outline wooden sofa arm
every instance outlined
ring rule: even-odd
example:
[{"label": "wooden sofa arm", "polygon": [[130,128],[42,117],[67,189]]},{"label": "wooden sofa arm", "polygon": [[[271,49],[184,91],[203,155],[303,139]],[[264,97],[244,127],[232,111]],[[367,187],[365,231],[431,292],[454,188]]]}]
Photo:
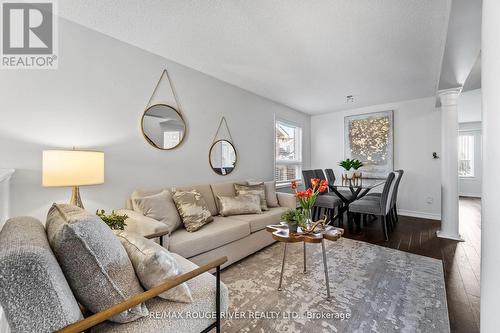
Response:
[{"label": "wooden sofa arm", "polygon": [[120,313],[137,305],[153,298],[164,292],[177,286],[193,278],[214,268],[219,267],[227,261],[227,257],[224,256],[200,267],[192,271],[185,273],[167,281],[160,285],[142,293],[136,295],[126,300],[107,309],[86,318],[57,331],[59,333],[75,333],[84,331],[105,321],[111,317]]}]

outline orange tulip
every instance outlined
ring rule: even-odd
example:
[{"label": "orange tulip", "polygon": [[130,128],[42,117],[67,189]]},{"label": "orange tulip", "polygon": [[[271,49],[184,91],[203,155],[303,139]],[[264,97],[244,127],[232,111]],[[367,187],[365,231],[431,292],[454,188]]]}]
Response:
[{"label": "orange tulip", "polygon": [[296,189],[297,187],[297,182],[296,181],[292,181],[291,183],[291,187],[292,189]]},{"label": "orange tulip", "polygon": [[317,187],[319,183],[319,179],[315,178],[312,178],[311,180],[311,184],[313,187],[313,188]]}]

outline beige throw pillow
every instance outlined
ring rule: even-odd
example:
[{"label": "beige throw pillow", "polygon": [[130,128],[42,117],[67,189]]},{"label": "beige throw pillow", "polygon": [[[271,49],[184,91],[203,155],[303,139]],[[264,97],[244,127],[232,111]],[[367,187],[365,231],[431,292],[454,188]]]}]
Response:
[{"label": "beige throw pillow", "polygon": [[206,224],[214,220],[204,199],[197,190],[190,190],[188,191],[176,191],[172,197],[174,201],[185,227],[188,232],[193,232],[198,230]]},{"label": "beige throw pillow", "polygon": [[[122,302],[144,291],[140,284],[130,260],[124,248],[108,226],[98,217],[78,207],[66,204],[54,204],[48,213],[46,227],[47,237],[54,253],[77,300],[91,312],[96,313]],[[148,315],[148,310],[143,303],[116,315],[108,320],[119,323],[127,323]]]},{"label": "beige throw pillow", "polygon": [[141,197],[132,196],[134,210],[139,212],[146,216],[159,221],[167,225],[169,233],[177,229],[181,226],[181,219],[171,195],[169,191],[165,190],[157,194]]},{"label": "beige throw pillow", "polygon": [[[143,287],[147,290],[149,290],[163,283],[167,280],[182,274],[176,260],[169,251],[152,241],[132,232],[122,231],[114,231],[124,247],[131,261],[137,275]],[[158,297],[168,300],[177,302],[190,303],[193,301],[189,287],[185,282],[159,295]]]},{"label": "beige throw pillow", "polygon": [[227,196],[217,196],[221,207],[220,212],[220,216],[225,216],[247,214],[255,214],[262,213],[260,195],[244,194],[246,195],[239,195],[235,197]]},{"label": "beige throw pillow", "polygon": [[[276,185],[275,181],[266,181],[268,182],[264,182],[265,191],[267,206],[271,208],[278,207],[280,207],[277,199],[276,190]],[[248,184],[251,185],[259,184],[261,182],[249,181],[248,180]]]},{"label": "beige throw pillow", "polygon": [[241,184],[234,184],[235,191],[237,196],[240,195],[255,195],[259,196],[260,200],[260,207],[262,211],[264,211],[268,210],[267,201],[266,203],[265,187],[263,182],[260,183],[251,185]]}]

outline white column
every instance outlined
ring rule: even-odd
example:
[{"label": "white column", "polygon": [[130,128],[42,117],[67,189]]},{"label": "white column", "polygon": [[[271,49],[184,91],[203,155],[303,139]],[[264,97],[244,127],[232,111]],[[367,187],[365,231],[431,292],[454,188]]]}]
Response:
[{"label": "white column", "polygon": [[441,190],[442,194],[441,199],[441,230],[437,232],[437,237],[461,241],[463,240],[459,233],[459,201],[458,190],[459,186],[458,167],[458,132],[459,128],[458,123],[458,98],[462,88],[455,88],[439,91],[438,94],[441,104],[441,129],[442,133],[441,152]]},{"label": "white column", "polygon": [[482,194],[482,216],[481,265],[481,316],[480,320],[481,332],[498,332],[500,320],[499,316],[500,300],[500,171],[500,68],[500,39],[498,33],[500,29],[500,0],[483,0],[482,42],[482,109],[483,141],[483,171]]},{"label": "white column", "polygon": [[15,171],[14,169],[0,169],[0,231],[3,225],[8,218],[10,218],[10,180]]}]

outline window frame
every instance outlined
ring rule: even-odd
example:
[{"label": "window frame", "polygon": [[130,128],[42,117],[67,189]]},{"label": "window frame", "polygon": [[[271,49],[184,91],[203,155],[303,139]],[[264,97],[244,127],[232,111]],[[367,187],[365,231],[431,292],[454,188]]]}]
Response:
[{"label": "window frame", "polygon": [[[291,182],[294,181],[301,183],[302,179],[301,175],[303,167],[303,128],[299,123],[281,118],[275,116],[274,125],[274,140],[273,151],[274,159],[273,178],[275,182],[277,188],[282,188],[290,186]],[[297,160],[278,160],[276,151],[278,143],[277,140],[277,127],[278,123],[299,129],[298,134],[299,138],[295,140],[295,148],[298,153],[299,159]],[[280,181],[276,179],[276,168],[280,165],[294,165],[298,166],[298,178],[284,181]]]},{"label": "window frame", "polygon": [[[458,152],[457,150],[458,158],[458,162],[460,162],[460,137],[472,137],[472,155],[471,159],[473,167],[472,168],[473,171],[471,175],[460,175],[459,173],[459,178],[462,179],[474,179],[477,177],[476,162],[476,158],[477,154],[476,149],[476,142],[477,138],[476,134],[472,131],[466,130],[461,130],[459,131],[458,140],[459,140],[458,145]],[[457,167],[458,169],[458,164]]]}]

